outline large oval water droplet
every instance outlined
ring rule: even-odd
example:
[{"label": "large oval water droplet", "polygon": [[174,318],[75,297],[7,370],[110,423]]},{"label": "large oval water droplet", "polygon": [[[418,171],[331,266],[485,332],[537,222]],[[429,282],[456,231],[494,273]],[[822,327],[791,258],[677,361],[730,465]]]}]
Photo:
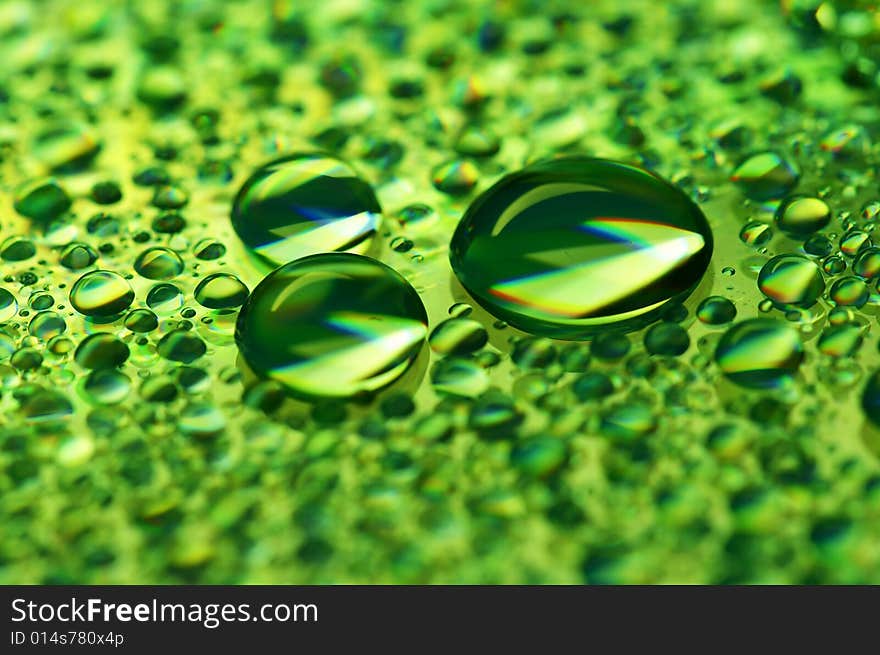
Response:
[{"label": "large oval water droplet", "polygon": [[422,348],[427,334],[427,318],[424,306],[412,286],[399,274],[384,264],[364,256],[342,253],[327,253],[300,259],[277,269],[266,277],[253,291],[239,314],[235,337],[242,356],[256,374],[281,382],[294,395],[308,398],[349,397],[378,390],[397,379],[413,364]]},{"label": "large oval water droplet", "polygon": [[652,173],[626,164],[583,157],[567,157],[535,164],[503,178],[474,201],[460,222],[451,240],[450,259],[454,272],[465,289],[493,315],[526,332],[555,338],[583,339],[607,327],[634,329],[651,322],[670,301],[680,301],[696,287],[708,267],[713,247],[712,233],[702,212],[685,194]]}]

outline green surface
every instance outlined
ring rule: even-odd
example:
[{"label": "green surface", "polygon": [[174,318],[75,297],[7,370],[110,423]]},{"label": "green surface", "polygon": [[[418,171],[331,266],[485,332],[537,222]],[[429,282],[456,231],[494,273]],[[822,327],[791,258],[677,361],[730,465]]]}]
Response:
[{"label": "green surface", "polygon": [[[589,2],[418,0],[75,2],[0,1],[0,572],[3,583],[880,583],[880,413],[877,257],[880,21],[874,0],[593,0]],[[497,182],[540,161],[565,156],[610,159],[653,172],[674,187],[676,211],[665,217],[642,206],[638,217],[650,221],[705,215],[713,242],[711,261],[646,298],[638,284],[622,295],[634,307],[690,289],[683,302],[665,303],[652,325],[618,324],[568,342],[512,319],[451,269],[450,240],[473,202]],[[363,273],[343,284],[333,265],[314,306],[294,288],[281,304],[313,323],[282,320],[260,283],[289,256],[353,247],[360,255],[320,254],[312,262],[354,257]],[[271,363],[250,367],[235,342],[239,312],[249,294],[266,318],[252,345],[285,365],[291,340],[311,347],[293,354],[330,382],[307,400],[290,396]],[[389,310],[416,294],[428,317],[402,360],[373,340]],[[522,248],[544,247],[548,222],[596,216],[593,203],[565,202],[560,211],[536,212]],[[368,370],[391,372],[387,387],[346,400],[332,393]],[[586,305],[644,272],[644,262],[574,296]],[[492,277],[519,260],[487,245]],[[549,284],[532,299],[553,310],[562,286]],[[577,255],[589,271],[603,258],[594,250]],[[287,157],[317,152],[318,169]],[[372,359],[345,350],[360,341]],[[266,164],[280,160],[284,169],[266,177]],[[640,186],[618,200],[631,208]],[[610,250],[638,245],[625,235]],[[568,270],[570,260],[541,264]],[[271,241],[278,257],[259,253]]]}]

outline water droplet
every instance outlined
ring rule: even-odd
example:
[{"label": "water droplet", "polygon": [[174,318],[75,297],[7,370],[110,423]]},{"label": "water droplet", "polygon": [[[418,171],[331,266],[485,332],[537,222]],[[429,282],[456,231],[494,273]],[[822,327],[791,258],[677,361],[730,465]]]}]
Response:
[{"label": "water droplet", "polygon": [[60,315],[55,312],[49,311],[43,311],[36,314],[30,322],[28,326],[29,334],[45,341],[66,331],[67,327],[65,320]]},{"label": "water droplet", "polygon": [[709,325],[721,325],[730,322],[735,318],[737,313],[735,305],[728,299],[721,296],[709,296],[702,301],[697,309],[697,318],[702,322]]},{"label": "water droplet", "polygon": [[430,206],[420,203],[405,206],[398,214],[397,219],[401,227],[405,229],[419,228],[423,228],[429,225],[435,221],[437,217],[436,213]]},{"label": "water droplet", "polygon": [[613,394],[615,390],[613,382],[605,373],[597,371],[592,371],[586,373],[578,378],[574,381],[571,388],[575,395],[580,401],[597,400]]},{"label": "water droplet", "polygon": [[64,248],[59,259],[59,263],[66,268],[73,270],[81,270],[90,266],[97,260],[98,256],[96,251],[86,244],[78,243],[70,243]]},{"label": "water droplet", "polygon": [[159,247],[145,249],[134,261],[134,270],[142,277],[153,280],[168,280],[180,275],[184,269],[184,263],[178,254],[169,248]]},{"label": "water droplet", "polygon": [[125,318],[124,323],[125,327],[135,333],[148,333],[158,327],[158,317],[149,309],[140,308],[131,311]]},{"label": "water droplet", "polygon": [[780,255],[771,259],[762,267],[758,277],[758,285],[762,293],[780,306],[785,307],[793,306],[807,308],[813,305],[825,290],[825,281],[819,268],[811,259],[798,255]]},{"label": "water droplet", "polygon": [[127,281],[117,273],[105,270],[96,270],[87,273],[80,277],[73,286],[70,293],[70,304],[80,313],[89,317],[108,317],[116,315],[128,308],[134,299],[134,293]]},{"label": "water droplet", "polygon": [[187,404],[180,413],[177,424],[182,433],[201,438],[215,436],[224,430],[226,426],[226,417],[216,406],[208,402],[200,401]]},{"label": "water droplet", "polygon": [[864,280],[858,277],[851,276],[848,276],[837,279],[832,285],[829,290],[829,296],[833,302],[841,306],[852,306],[859,308],[863,306],[867,303],[869,296],[869,291],[867,285]]},{"label": "water droplet", "polygon": [[867,232],[860,230],[851,230],[842,236],[839,244],[841,253],[846,256],[850,257],[854,257],[864,249],[872,247],[872,240]]},{"label": "water droplet", "polygon": [[644,338],[645,349],[651,354],[656,355],[677,356],[686,352],[690,344],[690,339],[686,330],[676,323],[666,322],[660,322],[650,327],[646,332]]},{"label": "water droplet", "polygon": [[204,307],[212,309],[226,309],[239,307],[246,301],[248,294],[248,289],[240,279],[233,275],[225,273],[216,273],[205,277],[200,281],[194,292],[195,300]]},{"label": "water droplet", "polygon": [[259,167],[242,186],[235,199],[232,211],[232,225],[245,246],[271,264],[278,265],[316,253],[339,251],[364,252],[377,229],[381,218],[381,209],[372,188],[347,164],[331,156],[319,153],[289,155]]},{"label": "water droplet", "polygon": [[807,196],[790,196],[778,208],[775,214],[775,221],[780,230],[790,235],[798,237],[804,237],[820,230],[827,226],[831,219],[831,210],[823,200]]},{"label": "water droplet", "polygon": [[721,370],[727,378],[739,385],[751,388],[770,388],[778,386],[797,372],[804,355],[803,347],[800,336],[796,330],[778,321],[762,318],[744,320],[734,325],[726,331],[719,342],[715,352],[715,360]]},{"label": "water droplet", "polygon": [[858,325],[851,322],[839,325],[832,325],[825,329],[819,339],[817,345],[818,350],[822,353],[834,357],[847,357],[856,353],[862,343],[863,337],[863,329]]},{"label": "water droplet", "polygon": [[525,332],[558,338],[582,339],[608,326],[635,328],[652,321],[667,303],[685,298],[699,282],[708,265],[713,245],[710,229],[700,210],[680,191],[649,172],[621,163],[578,157],[571,157],[539,163],[507,176],[474,201],[459,224],[451,241],[450,258],[455,273],[466,290],[491,313]]},{"label": "water droplet", "polygon": [[152,287],[148,292],[146,298],[146,303],[149,308],[158,314],[165,315],[171,314],[182,307],[183,303],[183,295],[179,288],[173,284],[167,283],[161,283]]},{"label": "water droplet", "polygon": [[74,357],[75,361],[84,368],[91,369],[98,369],[115,368],[122,365],[129,357],[129,347],[115,336],[107,333],[98,333],[86,337],[77,348]]},{"label": "water droplet", "polygon": [[751,221],[744,225],[739,234],[741,241],[747,245],[757,248],[766,245],[771,239],[773,235],[772,229],[765,223],[758,221]]},{"label": "water droplet", "polygon": [[226,252],[226,247],[221,243],[209,238],[199,240],[193,250],[196,257],[201,260],[215,260],[224,256]]},{"label": "water droplet", "polygon": [[429,340],[431,348],[439,354],[448,355],[465,355],[476,351],[483,347],[488,341],[488,334],[484,327],[479,322],[465,318],[450,318],[438,324],[431,333]]},{"label": "water droplet", "polygon": [[70,208],[72,202],[66,191],[52,178],[35,181],[27,184],[18,190],[14,203],[14,208],[19,214],[45,225],[58,218]]},{"label": "water droplet", "polygon": [[803,247],[806,254],[818,257],[826,257],[832,253],[834,249],[834,245],[828,237],[822,234],[815,234],[810,237],[804,242]]},{"label": "water droplet", "polygon": [[457,396],[473,398],[485,392],[489,385],[489,377],[485,370],[473,361],[453,357],[449,357],[436,363],[431,372],[431,383],[435,391]]},{"label": "water droplet", "polygon": [[11,292],[4,288],[0,287],[0,323],[6,322],[15,317],[19,308],[17,299]]},{"label": "water droplet", "polygon": [[434,168],[431,174],[434,187],[440,191],[455,197],[467,195],[474,187],[478,180],[479,172],[474,163],[467,160],[454,160],[440,165]]},{"label": "water droplet", "polygon": [[24,261],[33,257],[36,253],[36,247],[30,239],[20,236],[12,236],[4,240],[0,247],[0,258],[6,261],[13,262]]},{"label": "water droplet", "polygon": [[415,362],[427,335],[427,319],[424,306],[413,288],[394,270],[370,258],[351,254],[321,254],[291,262],[268,275],[253,291],[240,313],[236,331],[236,341],[245,360],[258,375],[279,381],[292,393],[307,397],[347,397],[377,390],[399,378]]},{"label": "water droplet", "polygon": [[754,200],[767,200],[783,197],[795,187],[799,179],[799,175],[795,168],[778,154],[771,152],[765,152],[750,156],[737,167],[731,178],[746,196]]},{"label": "water droplet", "polygon": [[822,268],[825,273],[829,275],[837,275],[845,271],[847,267],[846,261],[841,256],[834,255],[824,260],[823,263]]},{"label": "water droplet", "polygon": [[873,278],[880,275],[880,248],[874,247],[870,247],[861,251],[856,257],[853,263],[853,272],[860,277],[868,279]]},{"label": "water droplet", "polygon": [[131,389],[131,383],[128,377],[119,371],[111,368],[100,368],[91,372],[84,380],[82,390],[87,400],[93,404],[98,406],[119,404],[127,398]]}]

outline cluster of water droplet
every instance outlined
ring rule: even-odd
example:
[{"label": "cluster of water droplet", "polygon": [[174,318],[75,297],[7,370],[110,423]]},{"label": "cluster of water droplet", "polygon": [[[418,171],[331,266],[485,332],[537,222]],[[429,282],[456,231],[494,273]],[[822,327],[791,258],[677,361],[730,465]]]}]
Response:
[{"label": "cluster of water droplet", "polygon": [[568,3],[565,10],[526,11],[528,2],[447,11],[446,3],[332,3],[305,11],[295,3],[155,3],[118,9],[96,2],[53,13],[19,1],[0,8],[0,51],[10,71],[0,82],[0,264],[0,462],[1,582],[442,582],[877,581],[880,375],[875,338],[880,267],[877,127],[876,25],[853,3],[736,3],[718,13],[687,0],[659,13],[653,2],[628,2]]}]

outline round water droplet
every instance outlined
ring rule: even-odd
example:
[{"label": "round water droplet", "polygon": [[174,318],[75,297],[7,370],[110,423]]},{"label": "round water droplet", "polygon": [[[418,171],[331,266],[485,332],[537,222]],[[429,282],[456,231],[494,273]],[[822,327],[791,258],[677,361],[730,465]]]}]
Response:
[{"label": "round water droplet", "polygon": [[91,372],[84,380],[82,389],[87,400],[96,405],[113,405],[124,401],[130,393],[131,383],[128,377],[119,371],[112,368],[100,368]]},{"label": "round water droplet", "polygon": [[818,341],[817,348],[821,353],[834,357],[846,357],[855,354],[861,345],[863,338],[863,329],[858,325],[851,322],[839,325],[832,325],[824,330]]},{"label": "round water droplet", "polygon": [[770,241],[773,235],[771,227],[765,223],[758,221],[752,221],[743,226],[739,235],[741,241],[747,245],[757,248],[764,246]]},{"label": "round water droplet", "polygon": [[158,318],[151,310],[140,308],[131,311],[125,318],[124,323],[125,327],[135,333],[146,333],[150,332],[158,327]]},{"label": "round water droplet", "polygon": [[248,289],[236,276],[225,273],[216,273],[205,277],[200,281],[194,292],[195,300],[204,307],[212,309],[225,309],[239,307],[246,301],[248,294]]},{"label": "round water droplet", "polygon": [[731,180],[736,183],[745,195],[754,200],[768,200],[782,197],[795,187],[799,179],[799,175],[795,168],[778,154],[771,152],[765,152],[756,154],[748,158],[739,165],[732,175]]},{"label": "round water droplet", "polygon": [[115,368],[122,365],[128,358],[130,352],[128,346],[115,336],[108,333],[96,333],[83,340],[77,348],[74,357],[75,361],[81,366],[88,369],[100,369]]},{"label": "round water droplet", "polygon": [[0,323],[6,322],[15,317],[18,311],[18,303],[16,298],[11,292],[4,288],[0,287]]},{"label": "round water droplet", "polygon": [[798,237],[805,237],[826,227],[831,219],[831,210],[823,200],[807,196],[793,196],[786,199],[778,208],[775,214],[775,221],[780,230],[790,235]]},{"label": "round water droplet", "polygon": [[235,198],[231,215],[233,227],[241,240],[249,249],[273,265],[284,264],[295,259],[322,252],[345,251],[364,252],[380,223],[381,208],[371,187],[347,164],[331,156],[320,153],[290,155],[270,162],[257,169],[243,185]]},{"label": "round water droplet", "polygon": [[453,357],[437,361],[431,372],[431,384],[435,391],[439,393],[471,398],[476,397],[485,392],[489,385],[489,377],[486,371],[473,361]]},{"label": "round water droplet", "polygon": [[160,356],[170,361],[181,362],[187,364],[191,363],[206,353],[206,345],[198,336],[189,330],[181,329],[175,329],[168,333],[159,341],[157,349]]},{"label": "round water droplet", "polygon": [[863,279],[853,276],[848,276],[837,279],[832,285],[829,290],[829,296],[833,302],[840,306],[852,306],[859,308],[863,306],[867,303],[870,293],[866,283]]},{"label": "round water droplet", "polygon": [[482,324],[471,319],[463,318],[450,318],[438,324],[436,328],[432,331],[429,340],[431,348],[439,354],[448,355],[464,355],[479,350],[488,342],[488,334]]},{"label": "round water droplet", "polygon": [[870,247],[861,251],[856,257],[853,263],[853,272],[860,277],[868,279],[876,277],[880,274],[880,248],[874,247]]},{"label": "round water droplet", "polygon": [[115,272],[104,270],[96,270],[87,273],[80,277],[73,286],[70,293],[70,303],[77,311],[86,316],[93,317],[107,317],[116,315],[128,308],[134,299],[134,293],[129,284],[124,278]]},{"label": "round water droplet", "polygon": [[558,338],[583,339],[607,327],[634,329],[654,320],[664,306],[687,296],[702,278],[711,257],[713,242],[708,223],[699,208],[682,192],[647,171],[621,163],[581,157],[572,157],[542,162],[505,177],[474,201],[455,230],[450,247],[450,259],[454,272],[466,290],[491,313],[525,332]]},{"label": "round water droplet", "polygon": [[400,377],[415,361],[427,337],[427,318],[424,307],[416,292],[403,277],[386,265],[364,256],[332,253],[312,256],[292,262],[271,272],[253,291],[239,314],[235,337],[242,356],[255,373],[282,383],[292,393],[308,398],[349,397],[378,390]]},{"label": "round water droplet", "polygon": [[183,295],[179,288],[173,284],[167,283],[161,283],[152,287],[147,294],[146,299],[146,303],[149,308],[158,314],[167,315],[181,308],[183,304]]},{"label": "round water droplet", "polygon": [[697,318],[702,322],[709,325],[720,325],[732,321],[736,316],[737,311],[735,305],[728,299],[721,296],[709,296],[702,301],[697,309]]},{"label": "round water droplet", "polygon": [[843,235],[840,240],[840,252],[844,255],[850,257],[854,257],[862,251],[871,247],[872,243],[871,237],[867,232],[860,230],[851,230]]},{"label": "round water droplet", "polygon": [[31,335],[45,341],[64,333],[67,329],[66,323],[62,316],[53,311],[43,311],[36,314],[30,322],[28,326],[28,330]]},{"label": "round water droplet", "polygon": [[142,277],[153,280],[165,280],[173,278],[181,274],[184,268],[184,263],[178,254],[169,248],[159,247],[153,247],[143,251],[136,259],[134,263],[134,270]]},{"label": "round water droplet", "polygon": [[762,293],[778,305],[784,307],[800,307],[807,308],[813,305],[825,290],[825,282],[819,267],[811,260],[803,256],[787,254],[774,257],[761,268],[758,278],[758,285]]},{"label": "round water droplet", "polygon": [[686,330],[676,323],[666,322],[660,322],[650,327],[645,334],[644,339],[645,350],[654,355],[677,356],[686,352],[690,344],[690,339]]},{"label": "round water droplet", "polygon": [[14,203],[14,207],[17,212],[39,223],[47,224],[63,215],[70,207],[72,202],[65,190],[53,179],[43,179],[26,184],[18,190]]},{"label": "round water droplet", "polygon": [[797,372],[804,355],[803,347],[799,333],[784,323],[771,319],[757,318],[743,321],[734,325],[726,331],[720,340],[715,351],[715,360],[721,370],[727,378],[739,385],[751,388],[769,388],[776,387]]},{"label": "round water droplet", "polygon": [[845,260],[839,256],[836,255],[829,257],[823,261],[822,268],[825,273],[831,275],[836,275],[841,273],[846,270],[847,265]]},{"label": "round water droplet", "polygon": [[826,257],[832,253],[834,249],[834,245],[828,237],[822,234],[815,234],[805,240],[803,246],[804,250],[807,254],[818,257]]},{"label": "round water droplet", "polygon": [[89,267],[97,260],[98,256],[97,252],[88,245],[80,243],[71,243],[64,248],[59,259],[59,263],[66,268],[73,270],[80,270]]},{"label": "round water droplet", "polygon": [[439,165],[432,170],[432,181],[435,188],[451,196],[457,197],[467,195],[474,187],[478,180],[479,172],[474,163],[468,160],[455,160]]}]

